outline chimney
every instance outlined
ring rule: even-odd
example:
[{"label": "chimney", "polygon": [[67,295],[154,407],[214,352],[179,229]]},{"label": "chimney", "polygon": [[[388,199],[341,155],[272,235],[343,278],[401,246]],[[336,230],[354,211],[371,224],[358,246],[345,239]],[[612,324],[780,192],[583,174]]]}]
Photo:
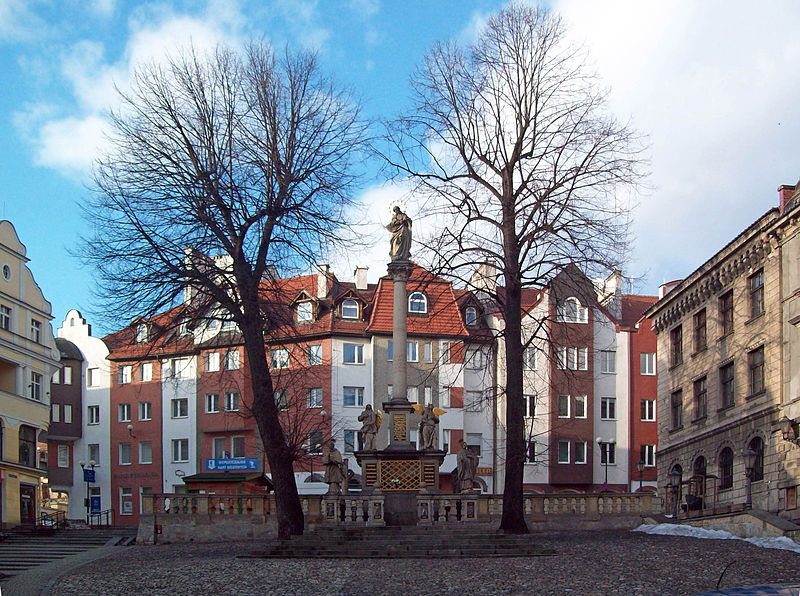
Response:
[{"label": "chimney", "polygon": [[684,280],[679,279],[670,282],[666,282],[659,286],[659,299],[663,298],[678,285]]},{"label": "chimney", "polygon": [[367,273],[369,268],[365,267],[357,266],[354,272],[354,281],[356,290],[365,290],[368,288]]},{"label": "chimney", "polygon": [[328,264],[317,264],[318,271],[317,276],[317,298],[322,299],[326,298],[328,294],[329,270],[330,268]]},{"label": "chimney", "polygon": [[604,280],[596,280],[595,285],[597,291],[599,303],[608,309],[610,313],[618,319],[622,317],[622,303],[621,299],[622,291],[622,274],[620,270],[615,270]]},{"label": "chimney", "polygon": [[784,213],[786,205],[789,201],[795,194],[796,186],[790,185],[782,185],[778,188],[779,196],[779,202],[780,212]]}]

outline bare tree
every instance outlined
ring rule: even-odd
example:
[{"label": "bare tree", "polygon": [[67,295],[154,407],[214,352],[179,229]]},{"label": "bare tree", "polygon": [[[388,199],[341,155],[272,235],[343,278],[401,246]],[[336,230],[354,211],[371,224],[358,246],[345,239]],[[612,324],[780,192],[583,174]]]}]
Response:
[{"label": "bare tree", "polygon": [[106,312],[122,320],[134,313],[147,316],[172,307],[187,292],[194,316],[219,311],[238,325],[248,358],[253,395],[252,407],[274,483],[280,537],[303,533],[303,516],[292,467],[293,458],[273,396],[275,388],[266,357],[265,339],[285,301],[278,284],[264,282],[304,269],[341,237],[361,148],[366,140],[366,128],[359,115],[359,107],[341,89],[321,75],[314,55],[287,51],[278,57],[266,45],[254,43],[241,52],[223,46],[204,54],[191,47],[161,64],[151,64],[136,70],[130,91],[120,92],[122,107],[112,114],[111,149],[96,166],[95,179],[98,192],[86,211],[96,231],[85,243],[84,255],[97,269]]},{"label": "bare tree", "polygon": [[438,261],[433,270],[447,271],[467,282],[478,265],[488,262],[498,265],[503,287],[488,292],[503,317],[502,336],[506,346],[506,386],[501,388],[507,401],[507,445],[502,528],[515,533],[528,531],[523,515],[522,487],[525,453],[522,351],[536,334],[525,340],[521,328],[521,302],[523,287],[543,287],[570,263],[590,274],[616,269],[626,254],[629,206],[616,193],[640,179],[640,151],[636,133],[607,114],[604,94],[585,62],[584,53],[567,42],[561,19],[544,9],[514,3],[491,18],[474,43],[465,49],[449,42],[432,47],[413,79],[415,104],[405,116],[389,127],[388,137],[394,150],[387,158],[397,174],[417,181],[416,190],[427,200],[426,209],[440,224],[426,246]]}]

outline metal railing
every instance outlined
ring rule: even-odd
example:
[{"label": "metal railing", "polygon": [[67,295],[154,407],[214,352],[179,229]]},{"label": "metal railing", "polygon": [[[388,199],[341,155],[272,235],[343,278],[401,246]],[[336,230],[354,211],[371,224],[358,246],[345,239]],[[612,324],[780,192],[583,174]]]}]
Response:
[{"label": "metal railing", "polygon": [[52,530],[63,529],[66,525],[66,514],[62,511],[57,511],[50,513],[42,513],[36,518],[35,527],[38,530]]},{"label": "metal railing", "polygon": [[113,509],[108,509],[97,513],[90,513],[88,519],[88,523],[91,528],[95,528],[108,527],[113,525]]}]

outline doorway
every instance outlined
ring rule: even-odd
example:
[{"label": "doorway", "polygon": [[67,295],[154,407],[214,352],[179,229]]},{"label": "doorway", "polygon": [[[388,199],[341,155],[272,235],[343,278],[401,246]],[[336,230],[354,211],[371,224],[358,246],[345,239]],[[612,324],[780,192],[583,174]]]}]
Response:
[{"label": "doorway", "polygon": [[31,485],[20,484],[20,520],[22,524],[34,524],[36,520],[36,508],[35,510],[36,500],[35,495],[36,491],[36,487]]}]

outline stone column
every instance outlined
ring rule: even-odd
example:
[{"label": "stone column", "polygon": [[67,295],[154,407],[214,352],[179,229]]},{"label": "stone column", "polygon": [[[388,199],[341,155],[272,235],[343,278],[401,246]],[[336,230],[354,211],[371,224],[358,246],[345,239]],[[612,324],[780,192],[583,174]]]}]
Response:
[{"label": "stone column", "polygon": [[389,425],[389,449],[396,448],[406,449],[411,448],[408,438],[408,415],[413,412],[413,408],[407,398],[407,294],[406,285],[412,269],[412,264],[408,261],[392,261],[388,266],[388,271],[393,281],[393,358],[392,381],[393,388],[391,400],[384,404],[384,409],[390,416]]}]

